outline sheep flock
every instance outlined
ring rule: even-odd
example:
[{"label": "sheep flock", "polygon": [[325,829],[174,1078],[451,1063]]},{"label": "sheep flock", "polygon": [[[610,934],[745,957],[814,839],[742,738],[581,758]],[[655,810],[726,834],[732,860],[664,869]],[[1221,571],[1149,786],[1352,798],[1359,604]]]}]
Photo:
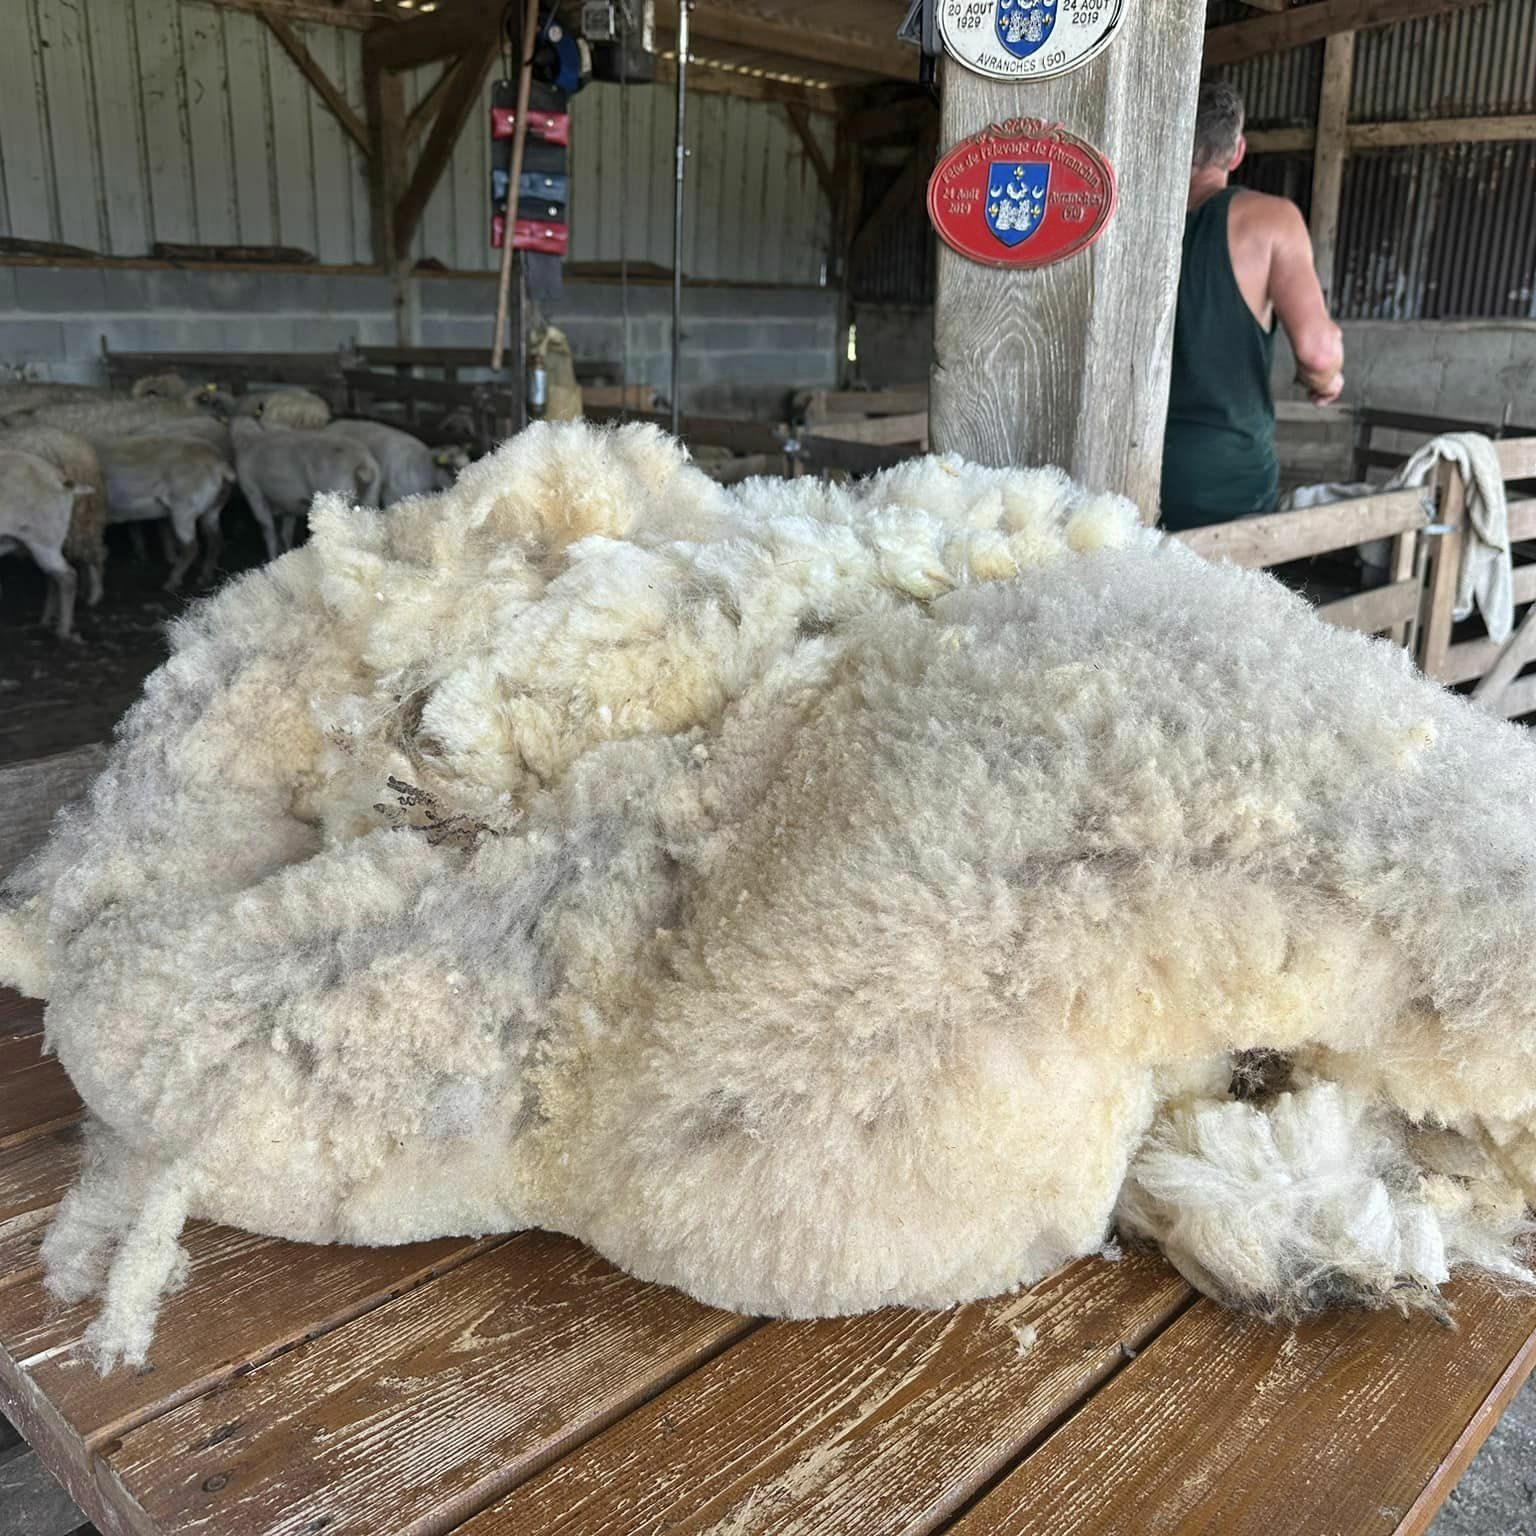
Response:
[{"label": "sheep flock", "polygon": [[43,618],[63,640],[72,638],[74,610],[82,573],[89,605],[96,606],[106,589],[107,527],[114,524],[159,525],[169,565],[165,588],[176,592],[200,551],[199,581],[212,580],[222,547],[222,515],[236,489],[260,530],[269,559],[291,546],[314,495],[335,490],[374,505],[441,487],[467,459],[462,450],[435,451],[407,432],[373,420],[332,420],[327,400],[308,391],[288,387],[233,397],[212,384],[192,385],[174,372],[141,377],[125,395],[77,385],[25,383],[0,385],[0,553],[22,552],[47,575],[49,586]]},{"label": "sheep flock", "polygon": [[147,1357],[158,1299],[180,1271],[183,1222],[202,1217],[306,1242],[384,1244],[536,1226],[578,1235],[630,1272],[741,1312],[804,1318],[900,1304],[935,1308],[1028,1284],[1119,1234],[1153,1242],[1205,1293],[1270,1319],[1337,1304],[1441,1310],[1440,1285],[1464,1263],[1525,1285],[1526,1200],[1536,1180],[1536,752],[1526,736],[1421,678],[1400,649],[1329,627],[1267,576],[1207,562],[1141,525],[1134,508],[1046,470],[993,470],[931,456],[846,487],[806,479],[717,486],[656,429],[538,425],[464,471],[453,488],[376,511],[337,491],[317,499],[309,542],[193,607],[120,732],[105,772],[0,900],[0,980],[47,1001],[47,1036],[89,1106],[87,1162],[42,1251],[59,1297],[102,1297],[90,1337],[102,1366]]}]

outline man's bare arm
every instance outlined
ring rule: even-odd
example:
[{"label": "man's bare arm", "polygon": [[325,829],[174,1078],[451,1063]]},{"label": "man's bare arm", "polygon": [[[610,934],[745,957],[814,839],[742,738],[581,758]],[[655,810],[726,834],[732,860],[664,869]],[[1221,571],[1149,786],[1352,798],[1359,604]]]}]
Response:
[{"label": "man's bare arm", "polygon": [[1343,344],[1341,331],[1329,315],[1315,269],[1311,241],[1299,209],[1288,203],[1277,203],[1270,269],[1269,293],[1277,315],[1288,336],[1297,361],[1299,379],[1318,404],[1326,404],[1337,398],[1342,389]]}]

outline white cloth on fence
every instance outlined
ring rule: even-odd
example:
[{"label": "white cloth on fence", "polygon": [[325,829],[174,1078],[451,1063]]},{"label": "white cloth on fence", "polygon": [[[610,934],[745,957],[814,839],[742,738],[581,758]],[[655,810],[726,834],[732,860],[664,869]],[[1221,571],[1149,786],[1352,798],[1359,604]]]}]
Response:
[{"label": "white cloth on fence", "polygon": [[1512,633],[1514,613],[1511,554],[1505,488],[1494,442],[1479,433],[1461,432],[1439,435],[1417,451],[1390,482],[1389,489],[1424,485],[1443,460],[1456,465],[1466,489],[1466,532],[1457,582],[1454,615],[1459,620],[1468,617],[1476,606],[1493,641],[1501,643]]},{"label": "white cloth on fence", "polygon": [[[1383,488],[1366,483],[1327,483],[1296,488],[1281,501],[1280,510],[1288,511],[1326,505],[1389,491],[1424,486],[1443,459],[1456,464],[1466,488],[1466,533],[1456,589],[1454,617],[1459,620],[1469,617],[1475,606],[1482,615],[1490,637],[1501,644],[1513,630],[1512,565],[1504,484],[1495,446],[1489,438],[1477,433],[1449,433],[1435,438],[1416,451]],[[1392,539],[1381,539],[1361,544],[1359,554],[1366,565],[1385,569],[1390,565]]]}]

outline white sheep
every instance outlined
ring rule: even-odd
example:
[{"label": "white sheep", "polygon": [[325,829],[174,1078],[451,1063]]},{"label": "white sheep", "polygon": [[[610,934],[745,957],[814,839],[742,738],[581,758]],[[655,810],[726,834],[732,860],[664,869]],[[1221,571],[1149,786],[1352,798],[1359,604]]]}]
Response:
[{"label": "white sheep", "polygon": [[260,527],[270,558],[275,558],[281,549],[292,549],[298,520],[307,516],[312,502],[319,493],[338,493],[372,505],[377,503],[381,475],[378,464],[367,450],[352,439],[323,432],[270,427],[244,416],[230,424],[240,489]]},{"label": "white sheep", "polygon": [[[184,1218],[210,1218],[302,1241],[386,1243],[541,1225],[581,1236],[632,1272],[750,1314],[817,1315],[902,1304],[932,1307],[1013,1289],[1103,1245],[1110,1222],[1153,1238],[1211,1295],[1269,1317],[1337,1301],[1430,1306],[1452,1267],[1471,1262],[1529,1284],[1516,1248],[1536,1155],[1536,743],[1418,675],[1401,649],[1328,626],[1270,578],[1202,560],[1059,474],[925,458],[845,488],[805,479],[716,487],[651,427],[536,426],[464,472],[451,490],[377,512],[321,496],[307,546],[235,584],[185,618],[89,797],[9,888],[0,915],[0,979],[48,1001],[48,1036],[90,1108],[91,1159],[42,1249],[51,1290],[76,1299],[108,1278],[92,1339],[102,1360],[142,1357]],[[1253,1068],[1259,1050],[1289,1065],[1291,1090]]]},{"label": "white sheep", "polygon": [[381,483],[377,497],[379,506],[386,507],[409,496],[431,493],[451,485],[455,474],[469,462],[468,454],[456,446],[433,449],[411,434],[383,423],[346,418],[331,421],[324,431],[357,442],[375,458],[381,473]]},{"label": "white sheep", "polygon": [[[0,432],[0,448],[34,454],[53,465],[65,481],[78,488],[63,552],[71,564],[84,570],[87,577],[87,605],[93,607],[102,600],[107,549],[105,535],[107,516],[105,484],[97,454],[89,441],[77,434],[53,427],[23,424]],[[51,584],[44,615],[45,624],[53,617],[59,589]]]},{"label": "white sheep", "polygon": [[55,632],[60,640],[71,640],[77,576],[65,553],[75,501],[91,494],[89,487],[68,482],[56,466],[38,455],[0,447],[0,554],[19,549],[27,553],[50,580],[49,606],[55,621]]},{"label": "white sheep", "polygon": [[197,553],[200,536],[204,558],[199,580],[207,582],[216,568],[222,541],[219,518],[237,476],[215,447],[193,438],[170,435],[143,434],[100,440],[97,450],[105,480],[109,524],[130,524],[166,520],[174,538],[176,551],[164,589],[175,592]]},{"label": "white sheep", "polygon": [[77,401],[44,405],[27,418],[28,423],[53,426],[79,434],[93,443],[143,433],[165,436],[184,436],[204,441],[233,463],[228,426],[210,411],[181,401],[152,398],[138,399],[113,398],[94,401]]},{"label": "white sheep", "polygon": [[286,427],[302,430],[320,430],[331,418],[330,407],[323,398],[309,391],[291,387],[265,391],[255,391],[235,398],[235,414],[259,419],[265,426]]}]

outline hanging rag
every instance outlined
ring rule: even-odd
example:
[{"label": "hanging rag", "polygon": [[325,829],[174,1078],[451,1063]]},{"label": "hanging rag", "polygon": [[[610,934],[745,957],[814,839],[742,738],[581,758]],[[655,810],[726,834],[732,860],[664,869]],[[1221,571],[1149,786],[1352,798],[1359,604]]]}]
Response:
[{"label": "hanging rag", "polygon": [[1454,616],[1458,621],[1469,617],[1475,606],[1481,614],[1491,639],[1502,644],[1513,630],[1512,564],[1504,483],[1494,443],[1482,434],[1464,432],[1439,435],[1418,450],[1388,484],[1387,490],[1424,485],[1443,460],[1456,465],[1466,487],[1466,531],[1456,589]]}]

